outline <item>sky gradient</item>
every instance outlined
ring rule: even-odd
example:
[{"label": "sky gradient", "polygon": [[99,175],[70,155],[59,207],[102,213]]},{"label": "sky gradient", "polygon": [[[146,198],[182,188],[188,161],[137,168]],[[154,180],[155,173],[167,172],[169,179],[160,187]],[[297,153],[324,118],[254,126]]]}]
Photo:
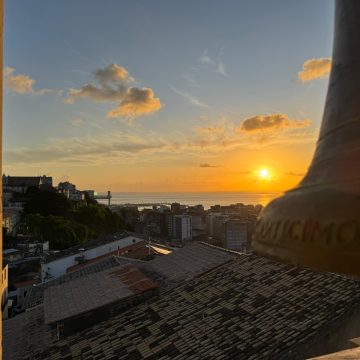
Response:
[{"label": "sky gradient", "polygon": [[[56,182],[69,180],[82,189],[126,191],[282,191],[295,186],[306,172],[313,154],[321,120],[331,62],[333,22],[333,2],[326,0],[291,0],[161,1],[73,0],[51,1],[5,0],[4,68],[5,78],[4,113],[4,173],[12,175],[52,175]],[[258,174],[264,167],[272,175],[265,179]]]}]

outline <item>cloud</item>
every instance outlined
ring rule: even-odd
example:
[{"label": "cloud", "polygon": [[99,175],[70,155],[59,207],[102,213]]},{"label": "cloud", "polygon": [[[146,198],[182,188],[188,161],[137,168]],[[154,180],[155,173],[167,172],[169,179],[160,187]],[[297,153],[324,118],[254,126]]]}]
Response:
[{"label": "cloud", "polygon": [[112,88],[108,86],[104,87],[98,87],[95,85],[89,84],[85,84],[81,89],[75,89],[71,88],[68,92],[68,96],[64,102],[68,104],[73,104],[77,98],[87,98],[95,102],[117,102],[122,100],[126,94],[127,88],[119,84],[116,88]]},{"label": "cloud", "polygon": [[227,76],[226,68],[225,67],[224,63],[220,62],[221,63],[218,63],[216,71],[221,74],[225,76]]},{"label": "cloud", "polygon": [[215,66],[217,65],[215,61],[213,59],[209,57],[207,53],[209,51],[205,50],[203,54],[199,59],[199,61],[203,64],[207,64]]},{"label": "cloud", "polygon": [[225,126],[223,125],[208,125],[210,126],[202,127],[196,127],[197,132],[200,134],[206,135],[217,134],[223,134],[225,131]]},{"label": "cloud", "polygon": [[20,74],[21,75],[15,75],[15,69],[10,67],[5,67],[4,72],[4,84],[6,88],[18,94],[43,95],[47,93],[51,93],[56,92],[60,94],[61,90],[48,89],[44,88],[37,91],[34,88],[36,81],[29,76]]},{"label": "cloud", "polygon": [[94,75],[95,79],[101,84],[105,85],[105,86],[109,83],[128,82],[134,82],[134,78],[131,77],[126,69],[116,64],[111,64],[109,65],[103,69],[99,69],[95,70]]},{"label": "cloud", "polygon": [[[94,136],[89,135],[80,137],[62,138],[52,138],[32,146],[7,147],[4,152],[4,166],[10,166],[49,165],[61,167],[65,164],[75,166],[83,164],[90,165],[110,164],[110,165],[133,162],[158,161],[162,159],[177,159],[181,154],[195,156],[202,154],[209,156],[241,149],[262,149],[269,146],[290,145],[316,142],[317,133],[297,132],[291,134],[273,135],[259,141],[248,136],[239,136],[233,129],[229,129],[223,133],[215,132],[210,135],[204,134],[198,134],[194,137],[189,136],[179,141],[175,141],[171,138],[167,139],[155,132],[140,134],[134,134],[130,131],[111,133],[99,133]],[[210,164],[206,165],[217,166]]]},{"label": "cloud", "polygon": [[148,115],[160,110],[162,106],[159,98],[156,98],[151,88],[143,88],[131,87],[130,84],[135,82],[134,78],[130,76],[126,69],[116,64],[111,64],[102,69],[98,69],[94,71],[94,78],[98,84],[87,84],[78,89],[69,89],[67,96],[64,102],[69,104],[74,103],[78,98],[89,99],[94,102],[101,102],[118,103],[118,106],[107,113],[107,117],[118,117],[133,118],[145,115]]},{"label": "cloud", "polygon": [[154,97],[154,93],[152,89],[148,88],[130,88],[127,92],[117,109],[114,109],[107,114],[108,117],[123,117],[132,118],[137,117],[141,115],[150,114],[155,112],[161,109],[161,103],[159,98]]},{"label": "cloud", "polygon": [[218,165],[212,165],[207,163],[203,163],[198,165],[200,166],[198,167],[203,168],[218,168],[222,166]]},{"label": "cloud", "polygon": [[76,118],[70,119],[71,126],[72,125],[75,127],[81,127],[79,126],[83,125],[84,121],[83,119],[78,117],[79,118]]},{"label": "cloud", "polygon": [[273,132],[278,131],[284,129],[296,129],[308,127],[310,125],[311,121],[307,119],[303,120],[296,120],[288,118],[288,116],[284,114],[272,114],[270,115],[260,115],[246,119],[242,123],[236,130],[238,132],[256,133],[263,132]]},{"label": "cloud", "polygon": [[133,160],[137,158],[142,159],[144,155],[151,154],[168,149],[169,144],[161,138],[155,138],[150,140],[146,137],[135,136],[130,134],[117,133],[110,136],[102,135],[94,136],[74,137],[67,139],[54,138],[50,139],[45,143],[30,147],[19,147],[8,149],[4,152],[4,163],[13,164],[49,164],[58,165],[62,163],[71,164],[97,164],[110,163]]},{"label": "cloud", "polygon": [[305,173],[289,172],[285,173],[284,174],[284,175],[289,176],[301,177],[305,175]]},{"label": "cloud", "polygon": [[205,50],[201,57],[199,58],[199,62],[203,64],[211,65],[211,66],[215,67],[215,71],[220,74],[224,76],[227,76],[227,73],[225,65],[223,61],[222,62],[223,52],[223,48],[221,48],[218,55],[218,60],[216,61],[209,56],[208,54],[208,50]]},{"label": "cloud", "polygon": [[198,87],[199,86],[197,82],[196,82],[191,74],[187,73],[182,73],[182,75],[181,76],[186,80],[188,84],[194,87]]},{"label": "cloud", "polygon": [[302,66],[302,70],[298,74],[298,79],[303,82],[307,82],[316,79],[322,78],[328,75],[330,72],[332,62],[331,58],[319,58],[317,59],[311,59],[304,62]]},{"label": "cloud", "polygon": [[209,120],[209,116],[205,114],[203,114],[199,116],[199,118],[200,120],[205,122]]},{"label": "cloud", "polygon": [[203,102],[201,101],[196,97],[188,93],[184,92],[181,91],[172,86],[169,87],[177,94],[183,97],[188,100],[191,104],[199,107],[208,108],[209,106]]},{"label": "cloud", "polygon": [[34,83],[35,85],[35,80],[26,75],[14,75],[12,74],[16,71],[15,70],[14,68],[6,67],[4,70],[4,79],[5,87],[12,90],[13,92],[21,94],[34,94],[35,90],[33,88]]}]

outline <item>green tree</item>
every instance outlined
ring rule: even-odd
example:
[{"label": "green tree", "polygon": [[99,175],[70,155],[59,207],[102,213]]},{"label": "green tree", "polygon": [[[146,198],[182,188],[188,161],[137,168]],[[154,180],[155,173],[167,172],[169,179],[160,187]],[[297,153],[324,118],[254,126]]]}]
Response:
[{"label": "green tree", "polygon": [[71,201],[67,199],[64,195],[59,193],[47,191],[35,191],[28,194],[27,199],[24,206],[24,214],[39,214],[45,216],[52,215],[57,216],[66,217],[73,206]]}]

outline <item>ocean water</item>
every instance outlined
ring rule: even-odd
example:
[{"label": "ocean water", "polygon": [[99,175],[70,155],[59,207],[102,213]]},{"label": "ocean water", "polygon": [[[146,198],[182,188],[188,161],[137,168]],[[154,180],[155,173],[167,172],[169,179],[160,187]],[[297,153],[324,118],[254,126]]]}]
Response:
[{"label": "ocean water", "polygon": [[[273,199],[281,195],[280,193],[258,193],[236,192],[113,192],[112,194],[111,204],[139,204],[140,206],[145,204],[160,203],[170,204],[176,202],[186,205],[195,205],[202,204],[205,209],[209,209],[211,205],[227,205],[239,203],[250,204],[256,205],[257,204],[266,205]],[[108,200],[99,200],[99,202],[106,204]]]}]

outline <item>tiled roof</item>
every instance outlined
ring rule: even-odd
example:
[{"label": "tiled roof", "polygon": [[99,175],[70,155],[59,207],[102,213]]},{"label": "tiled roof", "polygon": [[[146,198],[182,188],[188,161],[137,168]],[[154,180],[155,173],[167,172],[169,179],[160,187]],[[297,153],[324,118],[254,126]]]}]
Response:
[{"label": "tiled roof", "polygon": [[45,324],[50,324],[62,320],[67,319],[116,302],[125,298],[148,291],[154,290],[157,286],[154,282],[143,274],[135,267],[131,265],[125,265],[92,274],[53,286],[47,288],[44,292],[44,302]]},{"label": "tiled roof", "polygon": [[319,340],[320,335],[337,331],[335,324],[360,306],[359,282],[334,274],[317,272],[282,264],[253,255],[239,255],[236,259],[201,275],[180,285],[145,303],[58,342],[36,358],[47,359],[201,359],[299,359],[302,347]]},{"label": "tiled roof", "polygon": [[146,272],[152,273],[156,280],[163,284],[177,283],[184,280],[191,279],[213,268],[233,259],[237,256],[235,253],[229,252],[223,249],[206,245],[201,243],[194,243],[186,246],[167,255],[158,257],[150,261],[144,263],[139,267]]},{"label": "tiled roof", "polygon": [[49,327],[44,324],[44,314],[42,306],[40,306],[20,314],[13,318],[3,321],[3,360],[22,360],[26,354],[31,354],[45,350],[50,345],[52,336]]},{"label": "tiled roof", "polygon": [[212,247],[204,244],[194,243],[175,251],[169,255],[157,257],[150,261],[145,262],[130,258],[111,256],[95,263],[91,262],[85,263],[77,270],[66,274],[61,277],[31,288],[25,298],[23,307],[26,309],[43,303],[43,293],[46,288],[68,282],[86,275],[96,273],[119,265],[130,264],[134,264],[149,277],[158,283],[164,288],[168,288],[183,280],[192,278],[200,274],[224,263],[235,258],[235,254],[216,247]]},{"label": "tiled roof", "polygon": [[45,289],[49,288],[49,287],[58,285],[83,277],[87,275],[92,274],[99,272],[121,265],[129,264],[130,263],[134,263],[134,260],[112,256],[101,260],[94,263],[88,264],[80,269],[66,274],[58,278],[31,288],[29,290],[27,295],[24,300],[23,308],[26,309],[43,303],[43,296]]}]

